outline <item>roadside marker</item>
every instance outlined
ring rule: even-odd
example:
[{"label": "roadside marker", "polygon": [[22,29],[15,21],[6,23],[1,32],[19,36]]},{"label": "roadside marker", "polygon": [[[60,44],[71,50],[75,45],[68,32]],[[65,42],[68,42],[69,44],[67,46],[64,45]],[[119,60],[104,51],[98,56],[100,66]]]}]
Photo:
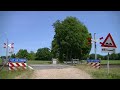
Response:
[{"label": "roadside marker", "polygon": [[101,43],[102,50],[103,52],[107,52],[108,54],[108,59],[107,66],[108,72],[107,72],[109,75],[109,53],[115,53],[115,48],[117,48],[117,47],[110,33],[109,33],[103,43]]}]

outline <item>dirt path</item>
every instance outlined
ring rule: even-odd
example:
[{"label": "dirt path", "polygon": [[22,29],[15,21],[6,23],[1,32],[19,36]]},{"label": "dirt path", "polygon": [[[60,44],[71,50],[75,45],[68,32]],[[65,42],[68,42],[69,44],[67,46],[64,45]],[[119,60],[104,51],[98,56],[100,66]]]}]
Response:
[{"label": "dirt path", "polygon": [[31,78],[29,79],[92,79],[89,74],[88,74],[85,72],[81,70],[76,68],[70,67],[70,68],[56,69],[47,69],[39,70],[35,70]]}]

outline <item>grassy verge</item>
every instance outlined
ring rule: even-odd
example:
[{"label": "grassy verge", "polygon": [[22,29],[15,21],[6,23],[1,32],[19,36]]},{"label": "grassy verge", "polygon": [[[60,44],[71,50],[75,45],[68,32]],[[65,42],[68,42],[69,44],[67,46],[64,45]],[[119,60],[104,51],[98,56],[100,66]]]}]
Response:
[{"label": "grassy verge", "polygon": [[27,61],[28,64],[51,64],[53,62],[51,61],[45,61],[39,60],[41,61],[37,61],[33,60],[35,61]]},{"label": "grassy verge", "polygon": [[[32,75],[33,71],[31,70],[23,70],[19,71],[21,70],[15,71],[8,71],[7,68],[5,68],[1,71],[0,72],[0,79],[30,79],[28,78]],[[18,76],[23,76],[21,77]],[[16,78],[17,77],[19,78]]]},{"label": "grassy verge", "polygon": [[[109,63],[112,64],[120,64],[120,60],[109,60]],[[108,60],[101,60],[101,64],[107,64]]]},{"label": "grassy verge", "polygon": [[[0,71],[0,79],[29,79],[31,76],[33,72],[32,70],[22,70],[12,71],[8,71],[8,68],[6,67],[4,68]],[[27,61],[27,64],[50,64],[53,62],[51,61],[40,61],[42,60],[38,61],[34,61],[30,60],[32,61]],[[2,64],[2,60],[0,60],[0,64]]]},{"label": "grassy verge", "polygon": [[[109,64],[120,64],[120,60],[109,60]],[[101,60],[101,64],[107,64],[108,60]],[[82,63],[86,63],[86,60],[82,60]]]},{"label": "grassy verge", "polygon": [[109,76],[107,73],[107,68],[96,69],[86,65],[77,65],[76,67],[82,70],[83,70],[89,74],[90,74],[93,79],[120,79],[120,68],[110,68]]}]

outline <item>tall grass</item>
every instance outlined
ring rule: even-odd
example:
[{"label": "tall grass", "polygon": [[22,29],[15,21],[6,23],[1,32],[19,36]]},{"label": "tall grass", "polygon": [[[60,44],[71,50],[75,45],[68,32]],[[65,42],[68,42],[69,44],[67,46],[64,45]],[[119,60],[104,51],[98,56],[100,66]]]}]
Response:
[{"label": "tall grass", "polygon": [[82,70],[83,70],[89,74],[90,74],[93,79],[120,79],[120,68],[110,68],[109,71],[109,75],[107,72],[107,68],[103,68],[99,69],[93,68],[88,65],[77,65],[76,67]]},{"label": "tall grass", "polygon": [[[31,74],[34,72],[32,70],[28,70],[28,69],[27,70],[8,71],[8,69],[7,68],[4,68],[2,71],[0,71],[0,79],[15,79],[17,77],[20,76],[20,75],[23,76],[22,79],[29,79],[30,76],[31,76]],[[24,76],[23,75],[24,75]],[[18,78],[19,79],[19,78]]]}]

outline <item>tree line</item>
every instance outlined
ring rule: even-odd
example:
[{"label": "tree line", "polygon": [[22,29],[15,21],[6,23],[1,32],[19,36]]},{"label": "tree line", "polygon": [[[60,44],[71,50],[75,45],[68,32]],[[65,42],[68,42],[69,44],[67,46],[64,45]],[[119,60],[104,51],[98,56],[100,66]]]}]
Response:
[{"label": "tree line", "polygon": [[[50,49],[46,47],[42,48],[39,48],[36,53],[32,51],[29,52],[25,49],[20,49],[16,54],[12,54],[12,55],[8,57],[10,58],[26,58],[28,60],[52,60],[53,55]],[[110,54],[109,57],[110,60],[120,60],[120,53],[115,53],[117,54],[114,53],[112,54]],[[106,60],[108,60],[108,55],[103,55],[97,54],[97,59]],[[89,54],[91,55],[87,55],[89,56],[85,58],[82,58],[82,60],[87,60],[87,58],[91,59],[95,59],[95,54]],[[6,56],[1,56],[2,58],[6,58]]]},{"label": "tree line", "polygon": [[[120,60],[120,53],[111,53],[113,54],[109,54],[109,60]],[[102,56],[104,55],[97,54],[97,58],[103,60],[108,60],[108,55]],[[95,54],[90,54],[89,57],[89,59],[94,59],[95,58]]]},{"label": "tree line", "polygon": [[[52,59],[52,55],[50,49],[46,47],[44,48],[39,48],[36,53],[32,51],[28,52],[27,49],[20,49],[15,55],[15,53],[8,57],[11,58],[26,58],[28,60],[51,60]],[[2,56],[2,58],[7,58],[4,56]]]}]

